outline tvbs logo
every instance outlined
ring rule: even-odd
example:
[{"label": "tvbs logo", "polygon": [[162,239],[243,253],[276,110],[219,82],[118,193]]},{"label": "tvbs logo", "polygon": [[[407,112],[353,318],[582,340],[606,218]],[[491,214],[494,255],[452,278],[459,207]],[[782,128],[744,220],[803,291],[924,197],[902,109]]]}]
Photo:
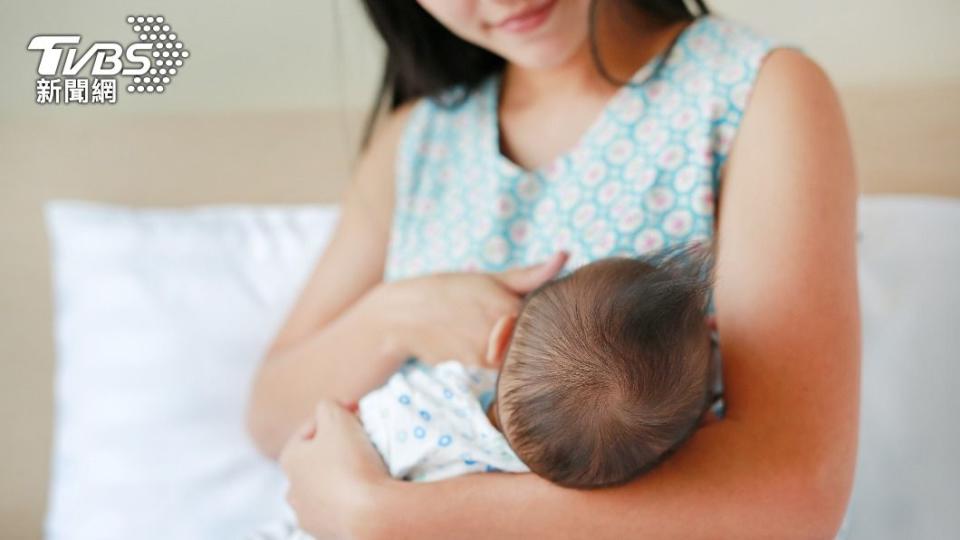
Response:
[{"label": "tvbs logo", "polygon": [[[77,75],[92,59],[94,60],[90,73],[94,76],[131,75],[142,75],[148,71],[151,63],[150,52],[154,47],[148,43],[133,43],[125,49],[119,43],[109,42],[96,42],[77,60],[78,49],[74,47],[66,48],[66,61],[62,62],[63,45],[78,45],[82,37],[78,35],[36,35],[27,46],[28,50],[41,51],[38,74],[42,76],[62,75],[69,76]],[[137,66],[129,67],[124,66],[123,58]]]},{"label": "tvbs logo", "polygon": [[[37,82],[37,103],[116,103],[116,76],[131,77],[126,88],[129,93],[163,93],[190,54],[163,16],[127,16],[127,22],[140,39],[125,46],[117,42],[95,42],[84,50],[79,47],[81,35],[35,35],[28,44],[26,49],[41,53],[37,71],[41,77]],[[76,77],[85,68],[89,68],[90,79]]]}]

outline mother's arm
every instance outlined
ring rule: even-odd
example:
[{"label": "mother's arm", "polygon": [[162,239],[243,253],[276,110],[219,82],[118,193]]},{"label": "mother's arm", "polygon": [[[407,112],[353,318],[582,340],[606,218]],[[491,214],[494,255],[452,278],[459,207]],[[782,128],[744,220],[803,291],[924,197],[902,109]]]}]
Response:
[{"label": "mother's arm", "polygon": [[386,482],[371,492],[359,536],[430,537],[437,531],[455,531],[462,537],[579,537],[602,538],[647,537],[777,537],[828,538],[837,533],[851,490],[856,451],[859,400],[860,326],[855,246],[857,189],[849,140],[838,99],[827,77],[815,63],[793,50],[777,50],[764,63],[727,166],[719,212],[716,312],[725,363],[727,419],[704,427],[664,465],[623,487],[582,492],[557,487],[533,475],[484,474],[431,483]]},{"label": "mother's arm", "polygon": [[389,115],[371,139],[341,197],[338,223],[297,300],[261,362],[252,385],[247,410],[247,429],[257,447],[267,456],[275,458],[298,423],[307,418],[320,397],[352,402],[382,384],[399,365],[404,357],[392,350],[387,335],[388,317],[379,306],[370,304],[371,294],[383,278],[394,200],[393,177],[395,153],[402,130],[413,107],[412,102]]}]

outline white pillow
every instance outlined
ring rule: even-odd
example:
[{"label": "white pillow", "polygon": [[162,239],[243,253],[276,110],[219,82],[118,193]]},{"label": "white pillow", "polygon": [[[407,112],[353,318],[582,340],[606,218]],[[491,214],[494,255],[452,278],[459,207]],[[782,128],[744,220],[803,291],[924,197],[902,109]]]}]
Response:
[{"label": "white pillow", "polygon": [[285,513],[285,480],[278,466],[258,454],[245,434],[243,410],[254,370],[293,303],[336,221],[335,206],[209,206],[186,209],[136,209],[82,202],[54,201],[45,206],[53,272],[57,366],[55,378],[55,425],[49,505],[45,526],[47,539],[115,539],[202,540],[236,538]]},{"label": "white pillow", "polygon": [[864,236],[858,247],[863,336],[860,441],[856,479],[851,505],[851,539],[960,538],[960,514],[957,510],[957,482],[960,478],[960,432],[957,417],[960,406],[960,326],[957,322],[960,305],[960,240],[960,199],[918,196],[873,196],[862,198],[859,219]]}]

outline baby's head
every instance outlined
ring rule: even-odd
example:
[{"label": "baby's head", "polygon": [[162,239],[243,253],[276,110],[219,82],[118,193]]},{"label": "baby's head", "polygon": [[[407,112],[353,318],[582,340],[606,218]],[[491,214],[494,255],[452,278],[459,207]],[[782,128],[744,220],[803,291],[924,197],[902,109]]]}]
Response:
[{"label": "baby's head", "polygon": [[495,411],[499,426],[518,457],[535,473],[558,484],[579,489],[622,484],[654,467],[692,434],[708,405],[710,370],[710,331],[704,316],[714,268],[708,247],[695,245],[635,258],[607,258],[586,265],[566,276],[547,283],[527,296],[517,318],[498,325],[490,342],[503,362],[497,386]]}]

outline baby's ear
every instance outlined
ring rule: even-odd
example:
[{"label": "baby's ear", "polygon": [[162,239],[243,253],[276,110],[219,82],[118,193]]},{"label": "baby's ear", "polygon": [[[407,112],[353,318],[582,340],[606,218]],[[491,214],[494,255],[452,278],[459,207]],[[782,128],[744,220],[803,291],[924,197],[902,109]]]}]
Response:
[{"label": "baby's ear", "polygon": [[488,367],[498,368],[502,366],[506,353],[515,325],[517,318],[516,314],[502,315],[494,324],[489,337],[485,360]]}]

